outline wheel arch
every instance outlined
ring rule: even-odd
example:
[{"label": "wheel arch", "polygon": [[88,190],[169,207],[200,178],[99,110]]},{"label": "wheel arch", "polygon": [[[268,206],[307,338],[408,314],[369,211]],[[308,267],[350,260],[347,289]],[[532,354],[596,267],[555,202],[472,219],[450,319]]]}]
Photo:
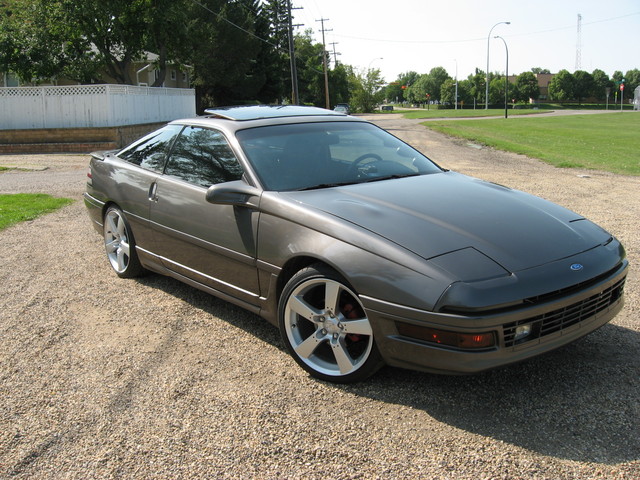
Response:
[{"label": "wheel arch", "polygon": [[118,208],[124,214],[123,210],[122,209],[116,202],[112,200],[107,200],[104,204],[102,208],[101,217],[104,223],[104,219],[109,208],[113,206],[114,207]]},{"label": "wheel arch", "polygon": [[342,272],[334,266],[327,262],[326,260],[311,256],[305,255],[301,255],[290,258],[283,266],[278,276],[276,295],[276,305],[280,300],[280,298],[287,282],[299,271],[312,265],[321,264],[333,269],[340,273],[340,275],[344,276]]}]

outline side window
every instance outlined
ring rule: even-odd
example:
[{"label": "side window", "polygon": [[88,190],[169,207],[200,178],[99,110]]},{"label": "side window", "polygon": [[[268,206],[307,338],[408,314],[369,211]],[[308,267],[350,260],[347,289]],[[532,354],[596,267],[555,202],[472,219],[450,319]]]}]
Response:
[{"label": "side window", "polygon": [[168,152],[173,140],[183,127],[180,125],[168,125],[147,135],[137,142],[120,151],[117,156],[124,160],[144,168],[155,171],[161,172],[164,166],[165,157]]},{"label": "side window", "polygon": [[214,184],[241,179],[243,171],[237,159],[228,144],[224,136],[220,133],[210,129],[198,127],[186,127],[176,140],[170,157],[165,168],[165,174],[202,187],[208,187]]}]

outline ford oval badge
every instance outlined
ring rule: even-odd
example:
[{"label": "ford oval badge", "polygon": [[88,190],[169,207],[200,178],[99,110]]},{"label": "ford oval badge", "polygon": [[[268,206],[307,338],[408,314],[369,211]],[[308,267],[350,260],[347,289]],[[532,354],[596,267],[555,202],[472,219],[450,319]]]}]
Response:
[{"label": "ford oval badge", "polygon": [[579,271],[583,269],[583,265],[578,263],[577,263],[570,265],[570,269],[573,271]]}]

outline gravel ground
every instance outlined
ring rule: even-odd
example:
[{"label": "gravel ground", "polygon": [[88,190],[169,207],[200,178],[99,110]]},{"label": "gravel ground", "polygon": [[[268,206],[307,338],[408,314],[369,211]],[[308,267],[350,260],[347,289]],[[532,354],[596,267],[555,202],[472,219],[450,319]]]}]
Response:
[{"label": "gravel ground", "polygon": [[0,156],[0,165],[24,166],[32,170],[0,173],[0,192],[43,192],[76,198],[77,202],[57,212],[0,232],[1,249],[0,375],[0,479],[177,478],[504,479],[640,479],[640,306],[637,267],[640,256],[640,179],[598,172],[554,168],[526,157],[494,151],[427,131],[416,122],[387,115],[373,118],[380,125],[417,146],[442,166],[534,193],[582,213],[617,235],[624,242],[633,265],[626,285],[626,307],[613,322],[580,341],[531,361],[476,376],[450,377],[387,368],[365,383],[343,387],[310,379],[285,352],[276,329],[254,315],[157,274],[137,280],[118,280],[106,261],[100,236],[93,231],[81,201],[87,156]]}]

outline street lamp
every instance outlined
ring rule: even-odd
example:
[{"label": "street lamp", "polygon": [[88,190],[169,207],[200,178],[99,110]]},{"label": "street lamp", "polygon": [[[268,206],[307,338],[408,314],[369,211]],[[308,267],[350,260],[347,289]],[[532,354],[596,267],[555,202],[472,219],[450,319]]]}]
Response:
[{"label": "street lamp", "polygon": [[367,71],[370,70],[371,66],[372,63],[377,60],[383,60],[383,57],[378,57],[373,59],[372,59],[369,64],[367,70]]},{"label": "street lamp", "polygon": [[508,63],[509,56],[508,52],[508,48],[505,40],[500,36],[496,36],[493,38],[498,38],[502,40],[505,46],[506,54],[506,60],[505,83],[505,118],[508,118]]},{"label": "street lamp", "polygon": [[454,59],[454,60],[456,64],[455,85],[455,110],[459,109],[458,108],[458,76],[457,78],[458,72],[458,68],[457,59]]},{"label": "street lamp", "polygon": [[510,25],[510,22],[505,21],[503,22],[499,22],[494,25],[490,30],[487,39],[487,58],[486,81],[486,88],[485,105],[485,109],[488,109],[489,85],[489,50],[491,34],[492,31],[497,25],[504,24]]}]

